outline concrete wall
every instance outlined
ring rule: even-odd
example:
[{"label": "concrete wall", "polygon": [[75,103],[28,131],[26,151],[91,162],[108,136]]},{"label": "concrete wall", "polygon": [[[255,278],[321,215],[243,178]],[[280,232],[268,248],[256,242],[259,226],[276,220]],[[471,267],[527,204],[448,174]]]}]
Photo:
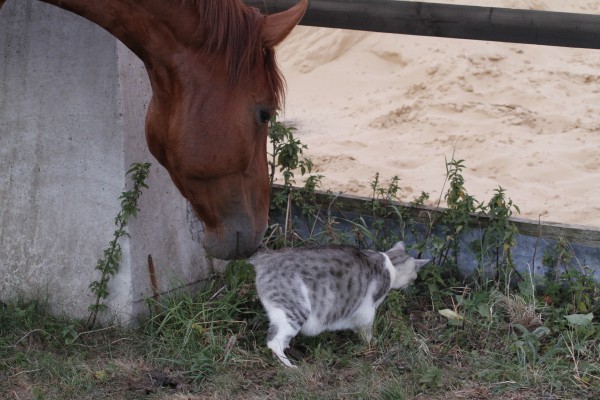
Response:
[{"label": "concrete wall", "polygon": [[53,311],[83,318],[94,299],[87,285],[99,277],[94,269],[96,261],[113,236],[115,216],[119,210],[118,196],[129,184],[124,175],[131,163],[149,161],[153,163],[148,183],[150,188],[141,198],[139,217],[130,223],[131,240],[122,240],[123,260],[120,273],[113,279],[107,316],[116,316],[124,323],[145,310],[143,299],[151,294],[147,258],[152,254],[159,279],[159,289],[167,292],[175,281],[185,284],[196,282],[206,277],[211,267],[198,240],[202,234],[198,224],[164,170],[148,153],[144,136],[145,110],[150,97],[150,87],[142,64],[131,52],[102,29],[78,16],[38,1],[7,1],[0,11],[0,301],[18,297],[48,299]]}]

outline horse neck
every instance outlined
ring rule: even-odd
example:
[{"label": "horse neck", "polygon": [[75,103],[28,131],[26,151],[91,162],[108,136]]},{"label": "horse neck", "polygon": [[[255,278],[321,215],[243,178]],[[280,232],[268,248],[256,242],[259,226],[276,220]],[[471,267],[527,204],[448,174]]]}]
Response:
[{"label": "horse neck", "polygon": [[[178,45],[178,38],[185,37],[189,38],[198,36],[198,25],[194,18],[193,2],[182,1],[148,0],[105,0],[101,1],[93,0],[38,0],[72,12],[102,27],[123,43],[145,62],[149,62],[153,59],[160,58],[161,53]],[[157,32],[157,35],[148,35],[149,31]],[[1,7],[5,0],[0,0]]]}]

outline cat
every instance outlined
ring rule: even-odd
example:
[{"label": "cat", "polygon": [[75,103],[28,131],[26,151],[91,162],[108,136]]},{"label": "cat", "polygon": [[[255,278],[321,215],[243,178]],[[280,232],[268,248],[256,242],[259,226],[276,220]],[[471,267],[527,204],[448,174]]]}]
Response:
[{"label": "cat", "polygon": [[277,251],[261,250],[248,259],[255,267],[257,293],[270,321],[267,345],[281,362],[288,367],[295,367],[283,352],[288,348],[290,340],[300,332],[309,336],[315,336],[322,332],[350,329],[358,333],[368,344],[371,340],[376,308],[381,304],[391,289],[405,288],[416,279],[418,270],[430,261],[413,258],[406,253],[403,242],[398,242],[386,253],[359,249],[351,246],[335,246],[292,248]]}]

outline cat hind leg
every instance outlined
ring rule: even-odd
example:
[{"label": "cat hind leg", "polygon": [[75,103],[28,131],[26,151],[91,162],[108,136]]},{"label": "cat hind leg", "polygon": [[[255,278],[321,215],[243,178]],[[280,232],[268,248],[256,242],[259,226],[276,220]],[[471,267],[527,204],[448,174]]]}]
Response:
[{"label": "cat hind leg", "polygon": [[373,328],[372,325],[364,325],[355,330],[355,331],[360,337],[365,344],[370,348],[371,343],[373,335],[372,330],[373,332]]},{"label": "cat hind leg", "polygon": [[267,346],[279,360],[287,367],[296,368],[287,357],[284,352],[289,347],[289,343],[292,338],[295,337],[299,330],[299,328],[294,328],[287,320],[284,310],[276,309],[269,313],[270,324],[268,334]]}]

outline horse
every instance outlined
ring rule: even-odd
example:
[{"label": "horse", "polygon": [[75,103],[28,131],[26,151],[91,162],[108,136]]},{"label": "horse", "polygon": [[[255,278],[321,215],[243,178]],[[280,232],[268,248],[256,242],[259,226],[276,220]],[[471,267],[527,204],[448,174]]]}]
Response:
[{"label": "horse", "polygon": [[[244,258],[252,254],[260,245],[268,224],[269,192],[267,153],[268,122],[282,103],[284,94],[284,80],[276,64],[274,47],[285,39],[302,18],[307,8],[308,0],[301,0],[288,10],[266,16],[239,0],[108,0],[100,1],[78,0],[39,0],[74,13],[102,27],[128,47],[144,63],[152,90],[152,97],[147,110],[145,125],[146,142],[152,155],[168,172],[176,187],[189,202],[206,229],[203,244],[207,254],[220,259]],[[6,0],[0,0],[1,9]]]}]

